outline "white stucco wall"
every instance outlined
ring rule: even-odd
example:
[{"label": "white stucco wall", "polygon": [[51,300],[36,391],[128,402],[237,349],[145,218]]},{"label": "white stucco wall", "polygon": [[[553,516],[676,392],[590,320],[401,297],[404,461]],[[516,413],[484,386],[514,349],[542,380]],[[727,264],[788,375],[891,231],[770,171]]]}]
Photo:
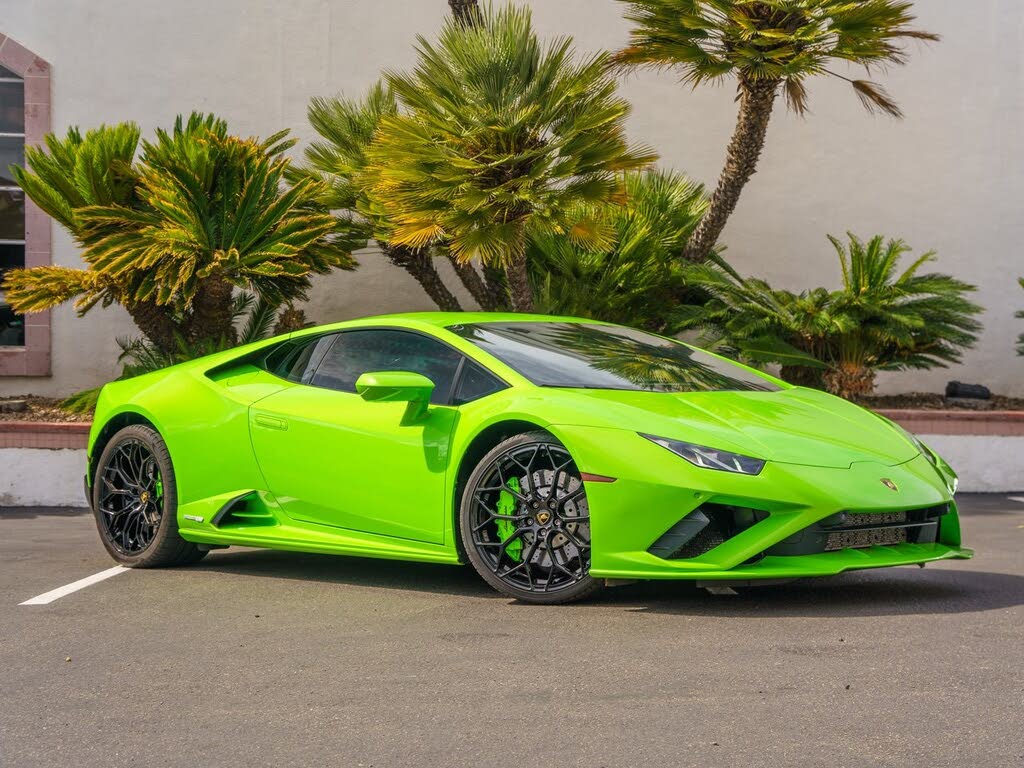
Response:
[{"label": "white stucco wall", "polygon": [[[1017,0],[978,0],[967,14],[958,0],[918,0],[919,27],[943,34],[943,42],[914,51],[910,66],[877,76],[901,103],[908,117],[901,122],[865,114],[847,85],[834,80],[811,83],[811,115],[803,120],[779,110],[770,126],[766,153],[724,235],[730,260],[740,270],[791,288],[838,283],[838,268],[825,234],[852,231],[902,236],[919,250],[938,249],[940,269],[980,285],[977,301],[987,307],[984,336],[959,369],[883,375],[880,390],[938,389],[950,378],[983,382],[1006,394],[1024,395],[1024,359],[1013,356],[1014,339],[1024,328],[1012,315],[1024,300],[1015,278],[1024,274],[1023,239],[1024,148],[1016,135],[1024,119],[1024,19]],[[162,0],[0,0],[0,29],[53,64],[53,129],[133,119],[147,132],[192,109],[215,111],[229,120],[234,132],[265,135],[287,126],[307,141],[306,106],[312,95],[360,94],[384,68],[410,65],[414,34],[434,32],[447,8],[445,0]],[[622,89],[635,106],[631,135],[660,151],[663,163],[713,185],[734,118],[733,90],[730,86],[689,91],[668,73],[629,76]],[[96,310],[81,321],[67,307],[54,314],[54,377],[44,380],[0,379],[0,392],[64,393],[96,384],[115,372],[115,336],[132,334],[132,326],[121,309]],[[407,275],[368,253],[359,272],[318,279],[309,308],[311,318],[324,322],[372,313],[430,308],[430,302]],[[538,27],[544,35],[573,34],[583,50],[617,47],[627,36],[620,4],[609,0],[531,0]],[[76,264],[76,250],[63,232],[55,232],[55,263]]]}]

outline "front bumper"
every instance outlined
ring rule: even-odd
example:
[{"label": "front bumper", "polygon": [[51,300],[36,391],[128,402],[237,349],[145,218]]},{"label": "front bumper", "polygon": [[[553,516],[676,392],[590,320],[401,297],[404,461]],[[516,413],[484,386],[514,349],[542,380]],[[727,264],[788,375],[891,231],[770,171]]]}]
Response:
[{"label": "front bumper", "polygon": [[[653,443],[624,430],[587,427],[568,427],[555,430],[585,472],[616,478],[615,483],[587,482],[587,496],[591,519],[592,551],[591,575],[599,578],[725,580],[787,579],[838,574],[848,570],[917,564],[946,559],[972,557],[972,551],[961,547],[958,513],[947,484],[923,455],[893,467],[873,461],[857,462],[846,468],[829,468],[769,462],[757,477],[697,468]],[[948,505],[928,543],[908,542],[803,554],[768,554],[768,549],[841,512],[894,512]],[[648,551],[663,535],[702,505],[724,505],[758,511],[758,519],[699,556],[674,560]],[[895,492],[883,479],[896,486]]]}]

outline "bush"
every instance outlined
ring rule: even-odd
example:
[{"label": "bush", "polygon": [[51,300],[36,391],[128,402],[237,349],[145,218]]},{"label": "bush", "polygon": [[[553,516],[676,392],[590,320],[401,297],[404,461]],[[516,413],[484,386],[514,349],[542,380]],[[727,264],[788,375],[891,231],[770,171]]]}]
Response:
[{"label": "bush", "polygon": [[83,135],[74,127],[64,137],[46,136],[46,148],[26,149],[27,168],[14,168],[16,180],[30,198],[68,230],[82,248],[85,269],[51,266],[11,271],[3,282],[7,300],[18,312],[42,311],[74,299],[81,315],[99,303],[123,305],[152,346],[168,356],[179,351],[179,338],[194,348],[236,342],[233,311],[235,288],[248,289],[273,306],[305,297],[311,274],[354,267],[350,250],[361,243],[348,238],[345,226],[321,205],[325,184],[307,177],[288,187],[282,185],[289,163],[283,153],[292,145],[283,132],[264,140],[232,137],[224,120],[196,113],[186,120],[179,117],[171,130],[158,130],[154,140],[141,142],[141,156],[134,160],[141,133],[133,123],[99,127]]},{"label": "bush", "polygon": [[536,310],[544,313],[592,318],[636,326],[660,333],[674,333],[674,313],[682,302],[697,303],[699,298],[687,283],[685,263],[677,257],[709,205],[703,187],[677,173],[650,171],[625,175],[622,196],[610,205],[581,207],[578,217],[596,219],[600,227],[610,233],[610,245],[604,248],[589,247],[553,231],[534,232],[529,239],[527,253]]},{"label": "bush", "polygon": [[922,266],[936,259],[934,252],[924,253],[901,273],[897,273],[899,261],[911,249],[902,241],[875,237],[865,243],[850,233],[848,246],[830,236],[842,267],[843,288],[833,292],[821,287],[797,293],[772,288],[762,279],[740,279],[712,266],[695,266],[688,277],[714,297],[705,307],[688,307],[680,318],[685,327],[704,327],[707,343],[752,362],[773,362],[782,364],[781,376],[792,383],[818,387],[845,397],[862,397],[873,392],[876,371],[937,368],[960,360],[962,351],[974,345],[980,326],[974,317],[983,310],[965,298],[975,287],[943,274],[917,274]]}]

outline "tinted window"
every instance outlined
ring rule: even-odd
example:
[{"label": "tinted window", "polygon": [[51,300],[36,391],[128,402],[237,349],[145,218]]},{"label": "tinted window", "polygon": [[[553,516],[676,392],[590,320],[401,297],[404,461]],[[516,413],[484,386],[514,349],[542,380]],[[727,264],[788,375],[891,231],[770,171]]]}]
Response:
[{"label": "tinted window", "polygon": [[382,330],[340,332],[310,381],[313,385],[344,391],[355,392],[355,382],[363,373],[381,371],[409,371],[419,373],[429,378],[435,385],[431,401],[435,403],[447,403],[461,354],[439,341],[412,332]]},{"label": "tinted window", "polygon": [[578,323],[561,323],[512,322],[453,326],[449,330],[467,339],[514,369],[538,386],[659,391],[778,390],[778,386],[733,364],[681,343],[636,330],[619,326]]},{"label": "tinted window", "polygon": [[334,334],[326,336],[311,337],[290,341],[276,347],[266,358],[265,367],[269,372],[293,382],[308,383],[327,350],[331,347],[335,338]]},{"label": "tinted window", "polygon": [[473,362],[467,360],[462,371],[453,401],[453,405],[461,405],[481,398],[505,388],[506,384]]}]

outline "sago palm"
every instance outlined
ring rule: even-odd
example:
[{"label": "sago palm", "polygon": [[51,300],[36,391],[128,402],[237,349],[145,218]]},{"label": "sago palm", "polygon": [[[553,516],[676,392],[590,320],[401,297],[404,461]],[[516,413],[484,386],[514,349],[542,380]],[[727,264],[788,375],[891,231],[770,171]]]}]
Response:
[{"label": "sago palm", "polygon": [[630,173],[625,178],[622,197],[614,203],[597,207],[589,206],[579,212],[580,218],[595,217],[611,232],[610,246],[603,248],[584,247],[557,233],[539,232],[530,237],[527,253],[537,310],[545,313],[586,317],[636,326],[658,332],[672,332],[671,319],[673,312],[689,291],[684,265],[676,257],[708,206],[703,187],[676,173],[646,171]]},{"label": "sago palm", "polygon": [[[365,227],[365,237],[376,239],[385,257],[411,275],[441,310],[456,311],[462,309],[458,299],[447,287],[436,268],[430,250],[390,244],[388,237],[392,229],[386,215],[372,199],[365,182],[366,152],[384,116],[397,114],[398,106],[392,91],[384,83],[376,83],[362,100],[354,100],[341,97],[313,99],[308,110],[310,124],[319,136],[306,150],[306,168],[296,169],[295,174],[313,174],[327,184],[326,207],[354,228]],[[485,308],[494,308],[482,280],[470,264],[459,275],[474,298]]]},{"label": "sago palm", "polygon": [[847,79],[866,109],[900,117],[900,108],[880,85],[867,79],[848,78],[833,68],[851,63],[873,70],[906,63],[905,40],[937,40],[937,35],[913,29],[912,3],[899,0],[618,0],[627,4],[626,18],[633,24],[628,45],[613,57],[618,67],[644,67],[678,70],[684,83],[694,86],[735,77],[739,114],[707,216],[691,237],[683,253],[690,261],[704,260],[719,237],[744,188],[755,171],[777,95],[783,90],[791,110],[804,115],[808,102],[807,80],[821,75]]},{"label": "sago palm", "polygon": [[945,274],[920,274],[921,267],[935,259],[934,252],[925,253],[900,272],[899,261],[911,249],[902,241],[877,236],[866,242],[850,234],[848,245],[830,237],[841,264],[843,287],[835,292],[820,288],[796,293],[772,288],[762,280],[739,280],[709,265],[692,267],[689,278],[709,291],[715,299],[690,315],[688,324],[709,329],[709,340],[750,359],[783,363],[783,377],[800,384],[822,385],[834,393],[853,398],[871,394],[877,370],[925,369],[959,362],[963,351],[974,345],[980,326],[975,317],[982,309],[965,297],[976,288]]},{"label": "sago palm", "polygon": [[83,138],[73,129],[64,140],[50,137],[47,152],[30,149],[26,154],[28,168],[18,171],[18,181],[33,200],[67,227],[81,247],[86,268],[46,267],[12,271],[5,280],[8,301],[20,312],[41,311],[75,298],[80,314],[98,304],[122,303],[147,338],[166,354],[174,351],[178,335],[190,343],[234,338],[232,293],[236,287],[248,288],[275,305],[305,296],[311,274],[352,267],[350,232],[318,206],[324,191],[320,181],[307,177],[284,189],[283,181],[288,162],[283,153],[291,144],[282,132],[264,141],[231,136],[224,121],[195,113],[186,121],[179,118],[171,131],[158,131],[155,140],[143,142],[139,161],[131,162],[139,132],[131,125],[92,131]]},{"label": "sago palm", "polygon": [[629,105],[617,95],[615,83],[606,75],[607,56],[576,57],[569,37],[542,44],[536,36],[528,9],[509,6],[496,10],[487,5],[472,26],[449,18],[435,43],[418,37],[418,62],[412,73],[387,73],[387,81],[399,101],[399,113],[384,117],[368,152],[368,176],[374,197],[393,226],[389,243],[416,249],[442,242],[457,260],[466,262],[475,257],[506,270],[513,309],[528,312],[533,306],[525,254],[529,231],[548,229],[594,247],[606,241],[606,232],[588,221],[570,223],[568,213],[580,204],[606,201],[616,193],[618,173],[645,165],[654,158],[649,151],[628,146],[623,132]]}]

